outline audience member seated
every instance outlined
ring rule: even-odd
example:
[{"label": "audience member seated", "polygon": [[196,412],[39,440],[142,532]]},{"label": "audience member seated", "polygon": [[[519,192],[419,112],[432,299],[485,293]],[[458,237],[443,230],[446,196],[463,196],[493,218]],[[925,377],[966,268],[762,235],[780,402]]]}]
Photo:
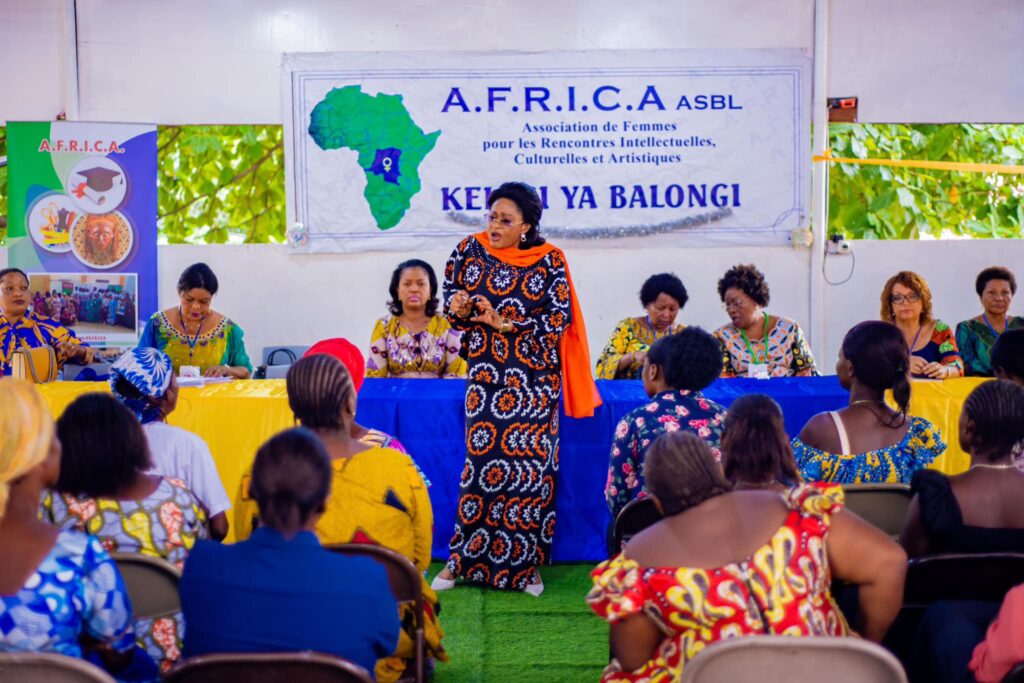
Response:
[{"label": "audience member seated", "polygon": [[1024,317],[1009,315],[1009,309],[1017,287],[1015,277],[1009,269],[1002,267],[989,267],[980,272],[976,280],[976,290],[983,308],[983,314],[959,323],[956,328],[956,340],[967,376],[993,376],[993,368],[990,356],[993,344],[1007,331],[1024,328]]},{"label": "audience member seated", "polygon": [[[911,363],[907,346],[900,331],[894,325],[878,321],[865,321],[853,327],[844,338],[836,365],[836,372],[841,386],[850,392],[850,402],[845,408],[816,415],[809,420],[793,443],[796,462],[804,480],[840,483],[908,483],[915,472],[924,468],[945,451],[946,447],[939,430],[926,419],[908,415],[911,392],[908,369]],[[897,409],[889,408],[884,399],[886,390],[891,390]]]},{"label": "audience member seated", "polygon": [[770,489],[782,492],[800,483],[789,438],[786,432],[781,408],[771,397],[761,394],[747,394],[736,399],[728,409],[721,438],[721,462],[725,478],[733,485],[733,490],[756,489]]},{"label": "audience member seated", "polygon": [[896,615],[901,605],[906,556],[890,538],[843,508],[843,493],[840,487],[801,485],[780,494],[771,490],[732,492],[707,444],[687,431],[662,434],[647,453],[648,487],[666,518],[633,537],[623,553],[602,563],[592,572],[593,586],[587,598],[593,610],[611,623],[610,640],[613,659],[603,674],[602,681],[678,680],[687,662],[709,644],[721,639],[751,634],[846,636],[852,632],[828,591],[833,577],[858,585],[863,637],[879,642]]},{"label": "audience member seated", "polygon": [[110,383],[113,394],[132,411],[142,425],[145,432],[153,466],[148,473],[183,480],[202,504],[208,516],[211,537],[216,540],[222,540],[228,533],[227,511],[231,505],[208,447],[201,437],[186,430],[167,424],[166,419],[177,407],[178,388],[169,356],[153,348],[136,348],[125,353],[111,366]]},{"label": "audience member seated", "polygon": [[[54,491],[44,497],[43,518],[61,528],[81,530],[97,537],[109,552],[128,552],[162,558],[180,568],[197,540],[208,538],[206,515],[200,502],[182,481],[148,474],[152,466],[144,430],[131,412],[109,394],[91,393],[76,398],[57,420],[57,433],[63,447],[60,475]],[[135,620],[137,641],[166,672],[180,657],[182,622],[179,614],[173,617]]]},{"label": "audience member seated", "polygon": [[1019,585],[1008,592],[994,621],[989,625],[984,641],[978,644],[969,663],[969,668],[978,683],[999,683],[1011,669],[1024,661],[1024,585]]},{"label": "audience member seated", "polygon": [[900,540],[911,557],[940,553],[1024,552],[1024,507],[1020,503],[1024,495],[1024,472],[1019,471],[1014,462],[1024,451],[1024,387],[1004,380],[994,380],[977,386],[964,401],[959,424],[960,447],[970,455],[971,465],[967,472],[950,477],[937,471],[927,470],[916,473],[912,482],[913,496]]},{"label": "audience member seated", "polygon": [[176,286],[180,305],[153,314],[145,326],[137,346],[157,348],[170,356],[176,373],[184,366],[198,367],[201,373],[210,377],[248,378],[252,371],[252,365],[245,349],[242,328],[224,315],[212,309],[212,301],[218,290],[218,279],[206,263],[197,263],[189,266],[182,273]]},{"label": "audience member seated", "polygon": [[943,321],[932,318],[932,297],[926,281],[919,275],[910,271],[901,271],[887,281],[881,295],[881,320],[892,323],[899,329],[910,352],[910,372],[916,378],[945,379],[963,376],[963,364],[953,332]]},{"label": "audience member seated", "polygon": [[599,379],[638,379],[644,360],[651,345],[662,337],[679,332],[684,326],[675,324],[676,318],[688,300],[687,291],[679,278],[674,273],[663,273],[650,276],[644,283],[639,293],[640,301],[646,312],[646,316],[626,318],[619,322],[597,362],[595,375]]},{"label": "audience member seated", "polygon": [[1012,330],[1001,334],[992,348],[991,361],[995,377],[999,379],[1009,380],[1024,387],[1024,330]]},{"label": "audience member seated", "polygon": [[72,331],[61,325],[60,320],[52,318],[37,310],[29,310],[31,299],[29,278],[25,272],[16,268],[0,269],[0,375],[11,375],[11,357],[16,350],[27,348],[53,347],[59,366],[70,359],[86,365],[94,360],[95,351],[76,337]]},{"label": "audience member seated", "polygon": [[765,377],[814,376],[818,374],[810,348],[799,325],[791,319],[768,314],[764,309],[769,303],[769,288],[762,273],[751,263],[730,268],[718,282],[718,293],[731,323],[718,328],[714,334],[721,343],[724,355],[723,377]]},{"label": "audience member seated", "polygon": [[[333,357],[340,361],[347,369],[357,396],[363,384],[365,368],[363,356],[356,346],[344,338],[333,338],[317,342],[305,353],[304,357],[323,354]],[[249,537],[253,528],[253,520],[258,517],[258,510],[255,502],[248,494],[250,474],[248,471],[242,478],[238,492],[238,503],[235,510],[235,537],[241,540]],[[382,431],[366,427],[353,420],[350,424],[351,437],[367,446],[392,449],[412,457],[402,443],[395,437]],[[428,488],[432,485],[413,459],[414,465]]]},{"label": "audience member seated", "polygon": [[717,378],[721,370],[721,349],[715,338],[701,328],[691,327],[656,341],[644,359],[642,374],[645,391],[654,400],[626,414],[618,423],[610,454],[610,465],[605,491],[605,496],[613,520],[628,502],[645,494],[644,455],[651,443],[661,434],[668,431],[683,430],[692,432],[709,443],[716,460],[719,456],[719,443],[726,410],[699,393]]},{"label": "audience member seated", "polygon": [[[316,535],[324,544],[371,543],[387,547],[407,557],[423,573],[430,564],[433,515],[426,487],[409,456],[393,449],[367,445],[352,436],[351,424],[356,413],[356,390],[346,367],[334,357],[324,354],[314,354],[301,359],[289,369],[286,380],[289,404],[298,422],[319,435],[331,459],[333,479],[326,507],[315,526]],[[404,629],[393,656],[378,661],[375,673],[379,681],[397,681],[415,652],[411,620],[403,619]],[[441,644],[443,633],[437,618],[437,597],[424,580],[423,587],[426,604],[425,631],[428,655],[447,662],[447,656]]]},{"label": "audience member seated", "polygon": [[118,569],[98,540],[77,530],[59,529],[38,519],[38,504],[43,490],[56,484],[61,464],[61,449],[48,408],[34,387],[25,381],[0,378],[0,557],[5,558],[0,564],[0,652],[45,652],[80,658],[90,653],[97,662],[126,679],[156,677],[155,665],[143,655],[133,662],[136,649],[130,602]]},{"label": "audience member seated", "polygon": [[366,376],[378,378],[394,377],[411,378],[460,378],[466,376],[467,368],[466,361],[460,356],[462,332],[453,329],[445,317],[437,313],[438,301],[438,284],[434,269],[426,262],[417,258],[401,262],[393,272],[389,288],[391,299],[388,303],[390,314],[378,320],[372,333],[370,351],[366,366]]},{"label": "audience member seated", "polygon": [[313,531],[325,507],[331,486],[332,464],[321,440],[306,428],[292,428],[271,438],[258,450],[252,470],[251,493],[257,502],[262,523],[249,540],[230,545],[202,542],[195,546],[184,571],[180,586],[183,611],[187,624],[184,651],[186,657],[225,652],[272,652],[314,650],[347,658],[373,672],[376,660],[393,652],[399,636],[398,610],[384,568],[373,560],[346,556],[323,549]]}]

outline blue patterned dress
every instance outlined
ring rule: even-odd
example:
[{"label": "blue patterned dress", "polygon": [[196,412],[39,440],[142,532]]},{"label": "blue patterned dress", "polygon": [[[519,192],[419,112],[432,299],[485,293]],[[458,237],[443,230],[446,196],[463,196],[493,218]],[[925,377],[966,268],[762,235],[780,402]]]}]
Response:
[{"label": "blue patterned dress", "polygon": [[75,530],[62,530],[50,552],[20,590],[12,596],[0,596],[0,652],[46,652],[81,658],[80,636],[86,635],[121,652],[133,650],[135,643],[131,605],[121,576],[116,566],[98,540]]},{"label": "blue patterned dress", "polygon": [[792,442],[795,462],[803,480],[809,482],[821,481],[842,484],[867,483],[902,483],[909,484],[914,473],[925,468],[947,449],[940,430],[922,417],[909,417],[910,425],[904,438],[898,443],[886,448],[859,454],[836,454],[814,448],[795,437]]},{"label": "blue patterned dress", "polygon": [[692,432],[708,443],[716,459],[721,458],[719,449],[726,409],[697,392],[682,390],[669,390],[658,394],[648,403],[630,412],[620,420],[616,428],[610,455],[609,472],[604,495],[614,520],[623,507],[635,498],[642,496],[644,491],[643,461],[646,450],[657,437],[666,432],[681,430]]},{"label": "blue patterned dress", "polygon": [[[465,403],[467,456],[461,479],[456,523],[450,546],[449,570],[471,582],[504,589],[523,590],[532,579],[534,567],[550,562],[555,519],[555,495],[559,442],[559,402],[561,391],[560,339],[571,320],[571,299],[564,258],[555,250],[528,267],[515,267],[494,257],[472,236],[458,244],[446,265],[444,288],[445,308],[453,328],[463,331],[462,344],[468,355],[468,376]],[[507,333],[450,314],[450,300],[457,290],[466,290],[471,296],[483,295],[503,317],[512,321],[514,329]]]}]

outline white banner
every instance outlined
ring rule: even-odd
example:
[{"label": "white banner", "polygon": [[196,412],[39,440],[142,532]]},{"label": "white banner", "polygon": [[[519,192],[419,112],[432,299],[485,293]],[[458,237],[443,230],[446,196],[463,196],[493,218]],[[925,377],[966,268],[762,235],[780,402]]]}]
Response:
[{"label": "white banner", "polygon": [[555,240],[586,239],[593,246],[636,246],[640,237],[658,238],[658,245],[786,244],[793,230],[807,228],[810,181],[809,60],[800,50],[689,50],[514,53],[367,53],[287,54],[284,63],[285,130],[291,249],[299,253],[437,248],[481,227],[488,191],[510,179],[535,185],[546,202],[540,233]]}]

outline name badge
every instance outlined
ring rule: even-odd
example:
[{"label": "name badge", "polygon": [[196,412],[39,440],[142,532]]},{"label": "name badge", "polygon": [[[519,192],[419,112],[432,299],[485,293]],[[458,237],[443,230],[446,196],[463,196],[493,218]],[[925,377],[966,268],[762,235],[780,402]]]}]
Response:
[{"label": "name badge", "polygon": [[755,363],[748,365],[747,376],[748,378],[761,379],[769,379],[770,377],[768,364]]}]

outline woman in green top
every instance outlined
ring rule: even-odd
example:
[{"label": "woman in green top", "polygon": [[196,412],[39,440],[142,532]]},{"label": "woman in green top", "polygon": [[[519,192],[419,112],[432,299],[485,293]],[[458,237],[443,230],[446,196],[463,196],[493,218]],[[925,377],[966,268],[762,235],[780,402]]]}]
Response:
[{"label": "woman in green top", "polygon": [[1008,315],[1008,311],[1016,290],[1016,282],[1013,274],[1009,269],[1002,267],[989,267],[980,272],[976,280],[976,291],[984,310],[981,315],[959,323],[956,329],[956,340],[968,376],[993,376],[993,368],[991,362],[992,347],[1001,334],[1008,330],[1024,328],[1024,317]]},{"label": "woman in green top", "polygon": [[211,309],[212,299],[218,289],[218,281],[212,270],[204,263],[197,263],[186,268],[180,276],[178,284],[179,306],[155,313],[147,323],[137,346],[157,348],[170,356],[176,373],[183,366],[197,366],[206,377],[230,377],[245,379],[251,375],[252,366],[244,346],[242,329],[227,317]]}]

